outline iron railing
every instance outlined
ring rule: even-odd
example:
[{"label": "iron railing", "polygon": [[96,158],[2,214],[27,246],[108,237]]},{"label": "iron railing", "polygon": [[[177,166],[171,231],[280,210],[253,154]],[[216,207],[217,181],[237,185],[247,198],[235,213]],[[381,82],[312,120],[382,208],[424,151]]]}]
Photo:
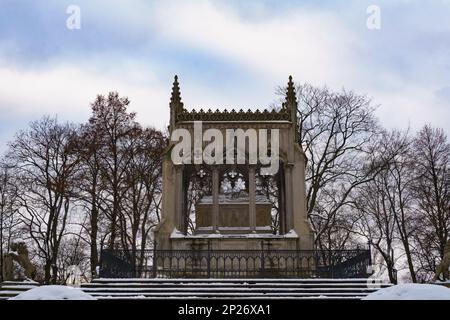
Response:
[{"label": "iron railing", "polygon": [[353,278],[368,277],[368,268],[371,263],[370,249],[336,250],[276,250],[262,247],[262,250],[213,250],[208,246],[208,250],[141,250],[134,252],[123,250],[113,250],[105,249],[101,251],[100,268],[100,277],[107,278]]}]

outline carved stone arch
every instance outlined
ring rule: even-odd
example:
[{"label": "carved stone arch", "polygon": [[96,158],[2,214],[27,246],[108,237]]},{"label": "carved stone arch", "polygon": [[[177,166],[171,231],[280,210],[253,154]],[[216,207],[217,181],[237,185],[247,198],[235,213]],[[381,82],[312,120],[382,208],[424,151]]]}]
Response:
[{"label": "carved stone arch", "polygon": [[[222,184],[227,180],[231,183],[237,183],[240,178],[243,182],[245,187],[244,191],[248,192],[249,180],[248,171],[248,167],[245,165],[222,165],[219,170],[219,192],[223,192],[223,188]],[[232,185],[233,189],[235,187]]]},{"label": "carved stone arch", "polygon": [[[272,216],[273,220],[271,225],[274,233],[279,234],[284,234],[287,232],[286,223],[286,212],[285,167],[288,161],[284,158],[279,158],[279,168],[277,173],[273,175],[262,175],[258,169],[255,173],[256,187],[256,197],[266,197],[268,201],[272,204]],[[257,166],[259,170],[262,166]]]},{"label": "carved stone arch", "polygon": [[183,211],[184,227],[182,231],[185,234],[194,231],[190,229],[191,216],[195,211],[195,207],[200,200],[204,197],[212,194],[212,167],[203,164],[199,165],[191,164],[189,165],[184,165],[183,172]]}]

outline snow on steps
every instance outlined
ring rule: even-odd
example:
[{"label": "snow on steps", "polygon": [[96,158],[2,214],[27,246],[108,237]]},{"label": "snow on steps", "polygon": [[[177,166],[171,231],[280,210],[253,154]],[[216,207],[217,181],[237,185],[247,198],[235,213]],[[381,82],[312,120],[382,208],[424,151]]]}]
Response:
[{"label": "snow on steps", "polygon": [[28,290],[36,287],[39,286],[39,283],[31,281],[5,281],[1,283],[0,284],[0,300],[3,300],[8,299]]},{"label": "snow on steps", "polygon": [[[360,299],[380,288],[387,287],[391,285],[375,281],[369,282],[365,279],[95,279],[92,283],[82,284],[81,290],[99,299],[225,299],[348,299]],[[0,299],[7,299],[37,286],[39,283],[29,282],[16,282],[10,281],[1,283],[0,292]]]},{"label": "snow on steps", "polygon": [[108,279],[94,279],[91,283],[84,284],[80,287],[84,291],[99,299],[219,299],[223,298],[230,299],[360,299],[373,292],[391,285],[377,281],[369,281],[365,279]]}]

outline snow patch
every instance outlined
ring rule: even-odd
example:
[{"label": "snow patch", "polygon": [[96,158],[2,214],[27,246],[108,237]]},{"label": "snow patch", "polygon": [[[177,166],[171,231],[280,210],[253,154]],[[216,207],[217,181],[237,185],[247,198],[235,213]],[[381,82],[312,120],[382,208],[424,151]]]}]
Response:
[{"label": "snow patch", "polygon": [[45,286],[37,287],[19,294],[15,297],[9,299],[11,300],[97,300],[97,299],[77,288],[70,287],[66,286],[54,285]]},{"label": "snow patch", "polygon": [[[219,233],[214,233],[212,227],[204,227],[198,228],[198,231],[202,231],[206,233],[200,233],[192,235],[186,235],[181,232],[178,229],[174,228],[170,236],[171,239],[223,239],[221,238],[234,239],[236,238],[241,239],[251,238],[264,239],[273,239],[298,238],[297,233],[293,230],[291,230],[287,233],[283,235],[275,235],[271,233],[271,226],[260,226],[256,228],[257,233],[250,233],[249,227],[218,227]],[[242,231],[242,233],[228,233],[228,231]],[[220,231],[226,232],[221,234]]]},{"label": "snow patch", "polygon": [[401,284],[379,290],[366,296],[363,300],[450,300],[450,289],[443,286],[430,284]]},{"label": "snow patch", "polygon": [[186,236],[183,233],[176,228],[175,227],[170,236],[170,238],[183,238]]},{"label": "snow patch", "polygon": [[283,236],[286,238],[298,238],[298,236],[296,232],[292,229]]}]

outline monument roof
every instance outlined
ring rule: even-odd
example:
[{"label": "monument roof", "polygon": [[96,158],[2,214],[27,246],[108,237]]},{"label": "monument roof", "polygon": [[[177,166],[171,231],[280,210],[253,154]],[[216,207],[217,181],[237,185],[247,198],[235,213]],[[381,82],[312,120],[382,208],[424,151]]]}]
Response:
[{"label": "monument roof", "polygon": [[185,108],[181,98],[181,94],[177,75],[175,77],[172,90],[170,105],[175,111],[175,122],[190,121],[216,121],[220,122],[233,121],[292,121],[292,113],[290,108],[297,107],[296,95],[292,76],[289,76],[289,80],[286,92],[286,99],[279,110],[271,109],[273,110],[250,110],[252,109],[245,110],[241,109],[237,110],[233,109],[229,110],[221,110],[217,109],[214,111],[211,109],[203,110],[203,109],[190,111]]}]

